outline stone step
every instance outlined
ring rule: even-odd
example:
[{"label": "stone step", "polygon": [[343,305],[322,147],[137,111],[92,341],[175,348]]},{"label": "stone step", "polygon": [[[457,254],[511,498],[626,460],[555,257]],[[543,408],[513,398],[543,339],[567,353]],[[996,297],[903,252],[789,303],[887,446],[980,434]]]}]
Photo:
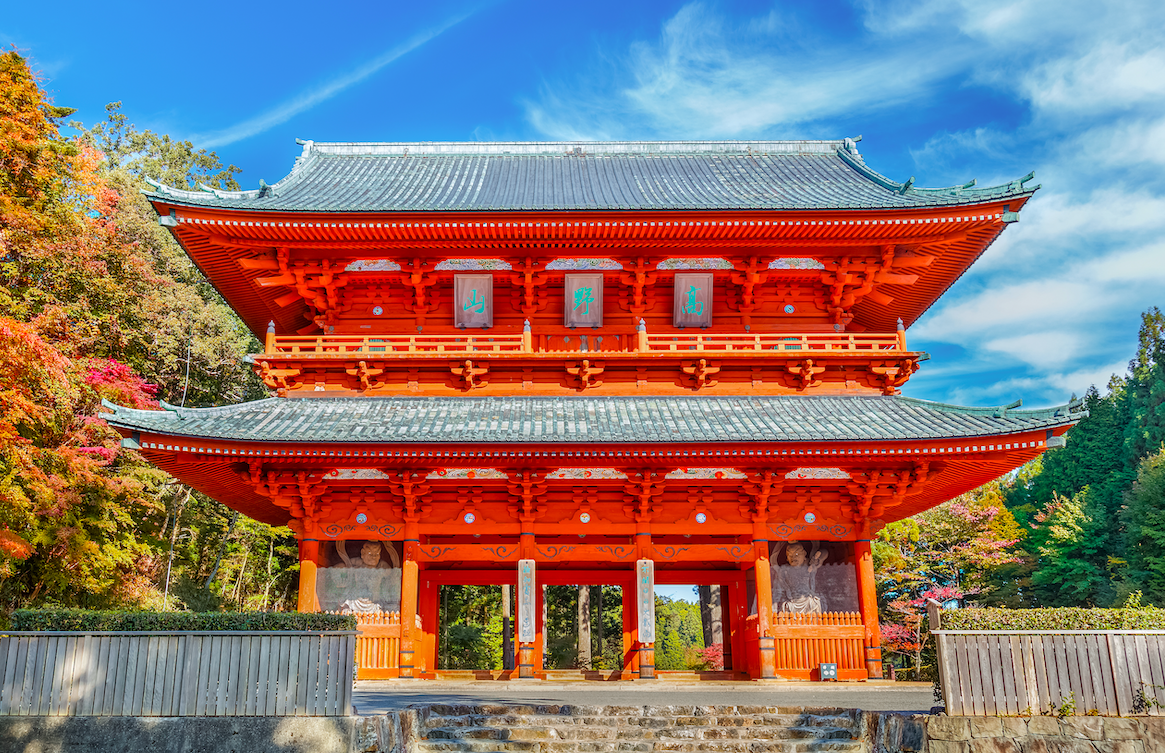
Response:
[{"label": "stone step", "polygon": [[854,740],[793,740],[684,741],[623,740],[619,741],[568,741],[554,740],[534,741],[460,740],[424,740],[414,743],[414,753],[864,753],[863,742]]},{"label": "stone step", "polygon": [[622,728],[600,725],[578,726],[521,726],[489,725],[427,728],[423,737],[430,740],[480,739],[499,740],[599,740],[638,739],[676,740],[742,740],[833,739],[852,738],[852,730],[840,727],[816,726],[687,727],[626,727]]},{"label": "stone step", "polygon": [[[587,724],[604,723],[610,725],[636,723],[640,720],[664,720],[668,724],[674,723],[678,726],[714,726],[735,727],[765,725],[852,726],[858,721],[852,713],[742,713],[730,707],[719,707],[713,710],[677,707],[660,716],[662,709],[649,707],[599,707],[564,706],[560,707],[470,707],[450,707],[428,711],[428,723],[439,726],[458,726],[544,724],[549,717],[556,724]],[[644,722],[645,726],[657,726],[658,722]]]},{"label": "stone step", "polygon": [[719,730],[726,734],[731,731],[768,730],[783,728],[832,729],[854,730],[857,726],[856,720],[849,716],[781,715],[746,717],[600,717],[590,717],[510,714],[506,715],[474,715],[430,717],[425,724],[425,728],[444,729],[493,727],[511,729],[554,727],[560,729],[588,729],[599,728],[624,730],[693,729]]}]

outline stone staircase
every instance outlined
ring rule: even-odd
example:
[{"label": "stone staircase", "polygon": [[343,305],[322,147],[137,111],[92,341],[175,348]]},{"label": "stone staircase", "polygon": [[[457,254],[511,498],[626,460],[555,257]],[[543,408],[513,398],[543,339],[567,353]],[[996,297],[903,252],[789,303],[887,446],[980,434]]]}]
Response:
[{"label": "stone staircase", "polygon": [[805,753],[830,751],[863,753],[870,748],[865,744],[864,716],[860,710],[747,706],[664,706],[500,705],[436,705],[414,707],[408,753]]}]

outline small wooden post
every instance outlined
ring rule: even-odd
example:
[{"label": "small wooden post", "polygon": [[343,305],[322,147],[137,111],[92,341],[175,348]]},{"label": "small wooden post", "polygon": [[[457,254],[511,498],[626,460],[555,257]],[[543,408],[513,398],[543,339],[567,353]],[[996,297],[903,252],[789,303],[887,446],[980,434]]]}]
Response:
[{"label": "small wooden post", "polygon": [[299,547],[300,567],[297,612],[314,612],[319,610],[319,604],[316,590],[317,586],[317,565],[319,553],[319,541],[314,539],[301,539]]},{"label": "small wooden post", "polygon": [[771,679],[776,677],[775,640],[772,634],[772,588],[768,540],[754,538],[754,573],[757,599],[758,619],[758,639],[760,679]]},{"label": "small wooden post", "polygon": [[269,323],[266,333],[264,350],[265,354],[275,354],[275,324],[272,319]]},{"label": "small wooden post", "polygon": [[524,322],[524,326],[522,336],[522,352],[527,353],[533,352],[532,339],[532,333],[530,320],[526,319]]},{"label": "small wooden post", "polygon": [[648,346],[646,326],[645,320],[641,318],[636,328],[636,333],[637,340],[636,351],[640,353],[644,353],[648,351]]},{"label": "small wooden post", "polygon": [[411,521],[406,518],[404,537],[405,541],[402,568],[401,603],[400,614],[401,623],[400,634],[399,678],[415,678],[415,651],[417,640],[416,616],[418,611],[419,581],[419,565],[416,559],[415,546],[419,544],[419,532],[416,520]]},{"label": "small wooden post", "polygon": [[897,346],[900,351],[906,351],[907,349],[905,329],[902,319],[898,317],[897,324]]},{"label": "small wooden post", "polygon": [[859,540],[854,543],[855,562],[859,595],[859,604],[864,627],[866,663],[869,679],[882,679],[883,675],[882,669],[879,625],[871,546],[869,540]]}]

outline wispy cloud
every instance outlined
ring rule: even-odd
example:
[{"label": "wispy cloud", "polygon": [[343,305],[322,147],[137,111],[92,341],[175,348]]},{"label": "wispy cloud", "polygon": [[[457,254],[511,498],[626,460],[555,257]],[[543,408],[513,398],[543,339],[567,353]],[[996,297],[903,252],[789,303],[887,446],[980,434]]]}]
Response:
[{"label": "wispy cloud", "polygon": [[553,138],[620,138],[649,135],[671,138],[741,137],[811,127],[849,110],[889,111],[934,86],[966,65],[972,50],[951,50],[924,66],[917,64],[917,50],[870,50],[860,65],[853,65],[854,50],[844,42],[814,33],[793,18],[772,13],[760,18],[733,20],[699,1],[685,5],[662,26],[659,40],[637,42],[624,52],[604,51],[601,61],[577,79],[546,82],[538,99],[525,102],[527,117],[537,130]]},{"label": "wispy cloud", "polygon": [[317,87],[309,89],[261,114],[221,130],[192,136],[190,140],[198,147],[212,149],[233,143],[257,135],[283,123],[367,79],[395,61],[430,41],[449,29],[473,15],[473,10],[451,17],[440,24],[420,32],[401,44],[368,62]]},{"label": "wispy cloud", "polygon": [[[658,36],[618,50],[602,50],[585,76],[546,81],[538,97],[526,103],[527,120],[545,135],[557,138],[838,137],[854,127],[896,131],[904,111],[930,111],[935,126],[908,149],[915,172],[947,185],[973,175],[989,185],[1035,169],[1044,187],[1012,226],[912,330],[912,344],[927,349],[957,351],[957,363],[942,365],[933,379],[920,374],[908,389],[936,399],[997,399],[1022,388],[1029,403],[1051,403],[1123,369],[1135,342],[1138,314],[1150,305],[1165,305],[1165,176],[1165,4],[1150,0],[854,0],[854,15],[835,24],[811,23],[775,12],[753,18],[732,18],[723,7],[692,1],[661,25]],[[1009,118],[952,107],[962,121],[943,117],[945,103],[957,104],[969,87],[1007,104]]]}]

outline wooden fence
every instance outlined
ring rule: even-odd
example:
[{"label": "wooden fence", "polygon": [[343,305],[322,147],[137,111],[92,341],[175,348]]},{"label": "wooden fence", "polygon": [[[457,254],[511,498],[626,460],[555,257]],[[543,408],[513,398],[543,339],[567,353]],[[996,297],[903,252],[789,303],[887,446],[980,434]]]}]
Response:
[{"label": "wooden fence", "polygon": [[1162,715],[1165,704],[1165,631],[973,631],[933,630],[937,642],[940,682],[948,715],[1020,715],[1046,713],[1064,707],[1069,713],[1111,715],[1149,714]]},{"label": "wooden fence", "polygon": [[359,634],[356,643],[356,662],[358,679],[385,679],[399,677],[400,625],[400,613],[375,613],[373,614],[355,614]]},{"label": "wooden fence", "polygon": [[819,679],[816,674],[820,663],[837,663],[839,679],[864,679],[868,676],[864,651],[864,627],[860,613],[796,614],[776,611],[773,615],[772,629],[775,640],[777,675],[784,677],[810,679]]},{"label": "wooden fence", "polygon": [[350,714],[356,632],[352,631],[308,632],[192,631],[188,632],[12,632],[0,635],[0,716],[345,716]]}]

